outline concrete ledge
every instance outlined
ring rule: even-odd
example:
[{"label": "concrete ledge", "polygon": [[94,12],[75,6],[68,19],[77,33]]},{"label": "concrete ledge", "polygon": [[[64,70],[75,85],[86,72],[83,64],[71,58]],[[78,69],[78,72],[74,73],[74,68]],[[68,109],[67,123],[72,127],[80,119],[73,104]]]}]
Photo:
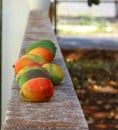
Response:
[{"label": "concrete ledge", "polygon": [[32,103],[23,101],[19,96],[19,91],[18,86],[14,78],[13,85],[11,91],[11,96],[8,105],[6,113],[6,117],[3,126],[3,130],[88,130],[88,128],[83,112],[79,103],[79,101],[75,93],[71,80],[70,76],[67,69],[59,46],[57,40],[51,27],[50,21],[48,17],[48,12],[35,11],[31,11],[33,12],[30,12],[28,21],[21,51],[20,55],[18,56],[22,56],[25,52],[27,46],[32,43],[39,40],[44,39],[48,39],[52,40],[55,44],[57,48],[57,51],[56,56],[53,62],[61,66],[65,72],[65,78],[62,83],[58,86],[55,87],[55,92],[53,96],[49,102],[37,103]]}]

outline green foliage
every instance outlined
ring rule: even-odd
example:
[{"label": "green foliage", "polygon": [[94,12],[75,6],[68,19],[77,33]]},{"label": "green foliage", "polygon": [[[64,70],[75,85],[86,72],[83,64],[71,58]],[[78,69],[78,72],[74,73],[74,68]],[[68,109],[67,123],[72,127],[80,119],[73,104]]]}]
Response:
[{"label": "green foliage", "polygon": [[80,61],[82,60],[78,60],[74,62],[66,62],[67,66],[70,71],[73,71],[74,69],[74,72],[79,71],[83,71],[89,73],[93,72],[99,69],[99,70],[104,71],[110,72],[108,71],[111,70],[112,68],[112,70],[117,68],[118,70],[118,61],[117,61],[113,63],[109,63],[106,61],[100,61],[96,62],[96,63],[92,61],[84,60]]},{"label": "green foliage", "polygon": [[100,4],[100,0],[88,0],[87,2],[89,6],[92,6],[93,4],[98,5]]},{"label": "green foliage", "polygon": [[100,27],[105,27],[110,24],[109,23],[105,18],[97,18],[93,16],[87,15],[81,15],[79,16],[78,17],[79,21],[78,24],[81,25],[91,25],[94,26],[92,25]]},{"label": "green foliage", "polygon": [[[81,15],[81,14],[75,17],[76,22],[74,23],[70,23],[67,21],[60,21],[59,23],[59,27],[58,25],[59,29],[57,30],[58,32],[58,34],[62,34],[75,35],[82,35],[87,33],[88,34],[101,34],[99,33],[104,34],[102,33],[107,34],[116,34],[118,25],[118,21],[113,22],[113,23],[108,20],[105,18],[98,18],[94,16],[90,15]],[[68,26],[70,27],[71,25],[71,29],[73,26],[73,29],[71,31],[67,29],[66,29],[62,27],[66,27]],[[87,29],[83,31],[82,27],[85,28]],[[79,28],[78,30],[76,29]]]}]

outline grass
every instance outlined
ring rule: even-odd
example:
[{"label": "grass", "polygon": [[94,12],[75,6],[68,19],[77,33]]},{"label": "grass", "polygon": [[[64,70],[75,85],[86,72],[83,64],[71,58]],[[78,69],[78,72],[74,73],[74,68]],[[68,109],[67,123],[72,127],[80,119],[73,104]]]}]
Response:
[{"label": "grass", "polygon": [[118,33],[117,31],[118,25],[118,20],[113,21],[115,22],[109,22],[111,21],[105,18],[97,18],[93,16],[81,15],[79,16],[66,18],[65,16],[59,18],[63,20],[60,20],[58,23],[58,29],[57,31],[59,35],[67,35],[65,34],[72,35],[82,35],[87,34],[87,35],[91,34],[89,35],[98,34],[110,34],[114,35]]}]

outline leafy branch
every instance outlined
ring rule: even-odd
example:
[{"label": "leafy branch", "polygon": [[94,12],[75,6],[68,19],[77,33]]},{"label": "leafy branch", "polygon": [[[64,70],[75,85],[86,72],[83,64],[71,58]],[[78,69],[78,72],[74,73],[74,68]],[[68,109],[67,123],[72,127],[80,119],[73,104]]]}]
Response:
[{"label": "leafy branch", "polygon": [[100,0],[89,0],[87,1],[89,6],[92,6],[93,4],[98,5],[100,2]]}]

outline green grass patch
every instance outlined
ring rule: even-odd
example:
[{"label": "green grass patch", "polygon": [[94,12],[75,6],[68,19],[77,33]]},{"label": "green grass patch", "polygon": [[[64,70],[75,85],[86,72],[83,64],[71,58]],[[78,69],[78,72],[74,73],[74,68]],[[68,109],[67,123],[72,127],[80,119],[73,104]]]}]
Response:
[{"label": "green grass patch", "polygon": [[[57,31],[58,34],[67,35],[65,34],[72,35],[78,35],[93,34],[98,34],[102,33],[107,34],[116,34],[117,36],[118,20],[113,21],[115,22],[110,22],[108,19],[104,18],[97,18],[93,16],[81,15],[80,16],[72,17],[68,17],[66,20],[66,17],[62,17],[62,19],[60,16],[60,21],[58,22]],[[85,27],[86,29],[87,30],[82,31],[84,30],[82,28],[78,28],[79,27]],[[68,27],[71,26],[71,27],[70,31],[67,27]],[[92,29],[87,29],[89,26]],[[95,28],[93,31],[93,27]],[[78,29],[77,31],[77,27]]]}]

